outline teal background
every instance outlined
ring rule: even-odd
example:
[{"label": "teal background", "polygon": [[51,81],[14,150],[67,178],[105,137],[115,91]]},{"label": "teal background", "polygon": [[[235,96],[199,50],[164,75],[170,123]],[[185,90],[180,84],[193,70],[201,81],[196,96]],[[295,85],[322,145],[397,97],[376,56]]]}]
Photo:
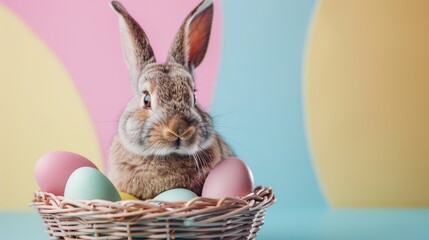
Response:
[{"label": "teal background", "polygon": [[305,129],[306,120],[303,105],[303,74],[306,46],[312,18],[317,6],[316,1],[272,0],[268,1],[246,0],[223,1],[224,37],[221,70],[213,103],[211,109],[217,129],[234,148],[238,156],[248,163],[254,174],[256,185],[272,186],[279,201],[268,209],[266,222],[257,239],[284,239],[299,240],[322,239],[332,240],[339,239],[391,239],[418,240],[429,239],[429,210],[419,209],[332,209],[327,203],[318,184],[317,174],[314,170]]},{"label": "teal background", "polygon": [[[289,239],[294,240],[327,239],[388,239],[425,240],[429,239],[429,210],[419,209],[331,209],[326,202],[317,181],[317,175],[314,171],[306,138],[302,91],[303,79],[302,72],[307,38],[315,5],[315,1],[281,0],[260,1],[254,0],[233,0],[223,1],[224,27],[223,58],[215,98],[211,107],[217,129],[235,149],[239,157],[248,163],[254,174],[256,184],[261,185],[272,186],[278,198],[277,203],[268,209],[266,221],[257,239]],[[34,212],[30,213],[2,212],[0,216],[0,239],[47,239],[41,221]]]},{"label": "teal background", "polygon": [[274,187],[278,200],[274,208],[287,207],[324,207],[326,204],[320,190],[314,173],[306,140],[302,90],[302,66],[307,36],[315,1],[299,1],[271,0],[268,5],[264,0],[223,1],[224,39],[220,76],[218,80],[213,103],[211,107],[215,125],[220,133],[232,145],[238,156],[248,163],[253,171],[256,184]]},{"label": "teal background", "polygon": [[[257,239],[270,240],[392,240],[425,240],[429,239],[429,210],[414,209],[392,210],[369,209],[351,210],[304,209],[290,209],[286,211],[281,211],[278,207],[276,211],[270,209],[267,217],[267,221],[258,235]],[[44,232],[42,223],[35,213],[11,213],[0,213],[0,239],[5,240],[43,240],[48,238]]]}]

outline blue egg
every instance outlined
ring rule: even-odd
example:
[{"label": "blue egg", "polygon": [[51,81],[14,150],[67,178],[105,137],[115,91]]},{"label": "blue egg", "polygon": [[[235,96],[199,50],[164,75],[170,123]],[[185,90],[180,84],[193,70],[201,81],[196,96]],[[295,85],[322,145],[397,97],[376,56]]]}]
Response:
[{"label": "blue egg", "polygon": [[69,199],[78,200],[94,200],[96,199],[112,201],[120,201],[121,197],[112,182],[102,173],[98,170],[90,167],[82,167],[75,170],[71,175],[68,180],[65,188],[64,197]]},{"label": "blue egg", "polygon": [[174,189],[168,190],[161,193],[154,198],[154,200],[165,201],[171,202],[182,201],[188,201],[198,196],[193,192],[187,189],[181,188],[176,188]]}]

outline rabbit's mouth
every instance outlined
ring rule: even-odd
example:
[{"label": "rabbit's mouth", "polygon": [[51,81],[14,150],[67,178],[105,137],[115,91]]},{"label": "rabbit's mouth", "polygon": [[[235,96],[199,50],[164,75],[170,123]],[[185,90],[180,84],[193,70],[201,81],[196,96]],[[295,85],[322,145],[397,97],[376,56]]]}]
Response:
[{"label": "rabbit's mouth", "polygon": [[138,137],[129,133],[125,131],[119,133],[121,141],[126,148],[130,151],[141,156],[162,156],[164,157],[170,155],[185,155],[190,156],[198,153],[204,151],[212,145],[213,139],[203,132],[205,131],[198,130],[192,138],[188,139],[184,139],[176,137],[175,139],[165,139],[160,133],[152,132],[148,134],[143,134]]},{"label": "rabbit's mouth", "polygon": [[173,141],[170,143],[170,147],[167,147],[173,152],[171,153],[180,154],[182,155],[187,153],[190,152],[191,148],[189,143],[188,143],[182,139],[181,138],[177,138],[177,139]]},{"label": "rabbit's mouth", "polygon": [[[154,155],[165,156],[173,154],[176,155],[192,155],[207,148],[207,147],[202,148],[197,142],[191,142],[177,138],[177,139],[167,144],[169,145],[163,148],[155,149],[154,150]],[[150,149],[149,151],[146,152],[150,152]]]},{"label": "rabbit's mouth", "polygon": [[209,137],[203,137],[206,135],[199,133],[202,131],[198,131],[192,138],[188,139],[184,139],[177,137],[174,139],[168,139],[162,138],[152,139],[148,142],[147,142],[140,146],[143,151],[140,153],[143,155],[154,155],[158,156],[179,155],[186,155],[186,156],[198,154],[200,152],[204,151],[210,147],[213,143],[213,139]]},{"label": "rabbit's mouth", "polygon": [[172,147],[175,147],[176,151],[177,149],[178,151],[183,144],[183,141],[179,138],[177,138],[173,143],[174,146]]}]

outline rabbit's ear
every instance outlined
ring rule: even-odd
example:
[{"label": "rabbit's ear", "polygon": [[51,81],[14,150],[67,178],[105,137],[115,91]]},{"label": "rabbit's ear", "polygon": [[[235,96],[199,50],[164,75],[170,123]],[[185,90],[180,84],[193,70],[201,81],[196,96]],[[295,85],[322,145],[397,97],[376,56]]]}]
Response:
[{"label": "rabbit's ear", "polygon": [[111,4],[112,8],[119,14],[120,22],[120,28],[122,44],[123,51],[127,66],[130,72],[132,84],[135,91],[137,90],[138,79],[142,71],[146,64],[156,62],[154,54],[147,37],[145,33],[138,23],[132,18],[122,4],[116,1],[112,1]]},{"label": "rabbit's ear", "polygon": [[168,60],[174,62],[181,64],[186,67],[191,71],[201,63],[206,53],[210,36],[213,14],[213,4],[212,0],[204,0],[187,16],[175,38],[175,39],[170,49]]}]

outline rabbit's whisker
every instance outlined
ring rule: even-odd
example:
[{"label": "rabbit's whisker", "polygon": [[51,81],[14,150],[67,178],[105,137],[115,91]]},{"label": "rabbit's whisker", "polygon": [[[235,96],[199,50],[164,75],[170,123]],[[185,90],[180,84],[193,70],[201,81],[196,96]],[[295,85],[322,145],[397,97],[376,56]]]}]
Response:
[{"label": "rabbit's whisker", "polygon": [[211,116],[213,120],[214,119],[221,117],[226,116],[239,112],[239,110],[235,110],[233,111],[227,112],[214,115]]}]

